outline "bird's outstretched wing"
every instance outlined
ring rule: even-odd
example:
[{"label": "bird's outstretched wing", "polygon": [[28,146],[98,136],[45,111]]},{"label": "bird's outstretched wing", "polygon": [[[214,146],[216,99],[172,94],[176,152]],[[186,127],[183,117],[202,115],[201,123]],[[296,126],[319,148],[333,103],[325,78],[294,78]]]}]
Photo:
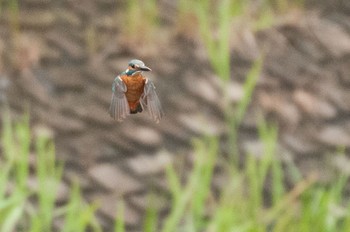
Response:
[{"label": "bird's outstretched wing", "polygon": [[114,81],[112,85],[112,96],[109,111],[111,117],[119,121],[121,121],[124,119],[130,114],[130,110],[129,105],[126,98],[125,93],[127,90],[127,88],[125,84],[120,77],[121,76],[117,76]]},{"label": "bird's outstretched wing", "polygon": [[141,98],[141,102],[140,100],[143,109],[146,109],[153,120],[158,123],[162,117],[163,113],[161,105],[158,97],[156,93],[154,84],[148,79],[146,79],[143,96],[142,94]]}]

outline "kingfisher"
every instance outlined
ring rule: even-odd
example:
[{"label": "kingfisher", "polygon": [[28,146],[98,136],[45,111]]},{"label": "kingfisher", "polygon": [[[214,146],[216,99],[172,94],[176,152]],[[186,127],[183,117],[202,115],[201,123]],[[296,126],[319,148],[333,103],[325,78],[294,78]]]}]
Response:
[{"label": "kingfisher", "polygon": [[163,115],[162,108],[154,86],[153,82],[144,76],[143,72],[153,71],[148,67],[142,61],[137,59],[132,59],[128,64],[127,69],[115,78],[112,85],[112,96],[109,111],[110,116],[118,121],[123,121],[129,114],[133,114],[140,113],[144,110],[147,110],[152,119],[158,124]]}]

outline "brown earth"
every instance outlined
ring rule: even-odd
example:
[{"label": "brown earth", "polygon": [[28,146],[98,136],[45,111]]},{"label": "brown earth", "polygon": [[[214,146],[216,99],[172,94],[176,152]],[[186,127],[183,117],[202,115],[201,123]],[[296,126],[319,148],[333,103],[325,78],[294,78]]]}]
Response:
[{"label": "brown earth", "polygon": [[[40,131],[43,127],[50,130],[56,142],[58,158],[65,161],[65,181],[62,185],[62,202],[66,199],[68,184],[77,179],[82,185],[86,199],[101,201],[99,217],[107,229],[115,216],[115,203],[122,198],[126,201],[126,219],[129,230],[139,228],[144,210],[148,206],[146,201],[149,190],[159,193],[159,207],[165,212],[167,199],[164,167],[180,156],[191,156],[191,139],[204,133],[212,133],[224,137],[225,129],[219,84],[208,62],[204,48],[197,37],[176,36],[175,12],[174,5],[171,1],[160,1],[161,21],[158,37],[142,44],[126,41],[121,22],[124,15],[122,1],[108,0],[97,0],[81,1],[21,0],[18,25],[8,10],[0,14],[0,51],[1,55],[0,72],[1,100],[9,103],[15,116],[29,108],[33,127]],[[240,144],[243,151],[259,152],[261,146],[256,135],[258,116],[262,113],[269,120],[278,124],[280,129],[279,146],[281,154],[297,163],[304,173],[317,172],[321,177],[328,178],[329,153],[344,146],[347,153],[350,146],[350,25],[350,4],[346,1],[310,1],[308,9],[304,12],[290,13],[271,28],[254,33],[248,29],[240,29],[232,44],[232,78],[230,99],[234,105],[241,99],[245,77],[253,62],[263,50],[266,54],[264,65],[252,103],[240,129]],[[132,58],[140,58],[154,71],[148,75],[155,82],[165,113],[164,119],[158,124],[153,123],[146,114],[132,115],[121,124],[112,120],[107,113],[111,94],[111,84],[115,76],[126,68],[126,64]],[[341,168],[346,168],[347,159],[341,160],[331,158],[331,162]]]}]

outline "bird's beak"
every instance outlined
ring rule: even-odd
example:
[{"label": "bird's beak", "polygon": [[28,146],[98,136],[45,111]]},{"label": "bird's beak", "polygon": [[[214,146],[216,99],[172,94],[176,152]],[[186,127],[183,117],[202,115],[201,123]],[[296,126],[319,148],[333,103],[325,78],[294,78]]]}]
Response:
[{"label": "bird's beak", "polygon": [[139,69],[143,71],[152,71],[150,68],[144,65],[142,66],[140,66]]}]

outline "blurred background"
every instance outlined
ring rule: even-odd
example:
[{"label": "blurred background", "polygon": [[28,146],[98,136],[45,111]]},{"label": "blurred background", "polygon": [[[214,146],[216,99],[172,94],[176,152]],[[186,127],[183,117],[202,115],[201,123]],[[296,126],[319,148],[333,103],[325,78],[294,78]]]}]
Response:
[{"label": "blurred background", "polygon": [[[94,204],[90,230],[114,231],[142,231],[146,215],[152,219],[152,212],[147,214],[150,205],[156,208],[158,218],[153,228],[162,228],[163,222],[171,229],[171,220],[167,220],[167,215],[173,215],[176,183],[186,183],[198,161],[212,151],[216,158],[210,161],[212,166],[201,173],[204,177],[208,171],[208,179],[199,181],[214,189],[204,191],[205,223],[176,231],[202,231],[221,194],[222,190],[247,162],[247,154],[257,159],[256,166],[266,153],[273,154],[268,161],[277,160],[283,173],[280,199],[306,178],[327,185],[342,174],[349,173],[350,117],[350,2],[338,0],[321,1],[305,0],[222,0],[218,1],[152,0],[147,1],[91,0],[0,0],[0,96],[3,112],[9,107],[11,121],[18,122],[27,114],[30,127],[28,141],[28,186],[35,193],[37,188],[38,151],[35,142],[42,134],[54,141],[56,162],[64,164],[55,202],[56,207],[64,206],[70,200],[72,186],[79,185],[82,201]],[[146,75],[155,83],[165,114],[161,122],[156,124],[144,113],[130,116],[121,123],[111,119],[108,113],[112,82],[116,76],[127,68],[128,61],[134,58],[141,59],[154,71]],[[32,231],[30,219],[36,204],[29,193],[24,199],[33,202],[34,208],[28,211],[25,202],[17,217],[13,217],[11,231]],[[273,177],[277,172],[266,176],[261,187],[261,208],[273,206]],[[40,231],[61,230],[66,220],[58,213],[52,223]],[[186,225],[186,220],[175,215],[174,225]],[[3,134],[2,163],[6,165],[6,147]],[[22,137],[14,135],[14,147],[18,147]],[[179,209],[180,214],[187,215],[185,206]],[[118,217],[118,205],[122,205],[122,216]],[[213,227],[210,231],[233,231]],[[263,225],[273,229],[270,219]],[[9,183],[17,183],[15,179],[9,174]],[[347,209],[338,209],[345,218]],[[178,181],[171,182],[174,173]],[[232,161],[234,167],[224,166]],[[27,218],[25,223],[20,222],[21,217]],[[153,195],[156,203],[149,203]]]}]

